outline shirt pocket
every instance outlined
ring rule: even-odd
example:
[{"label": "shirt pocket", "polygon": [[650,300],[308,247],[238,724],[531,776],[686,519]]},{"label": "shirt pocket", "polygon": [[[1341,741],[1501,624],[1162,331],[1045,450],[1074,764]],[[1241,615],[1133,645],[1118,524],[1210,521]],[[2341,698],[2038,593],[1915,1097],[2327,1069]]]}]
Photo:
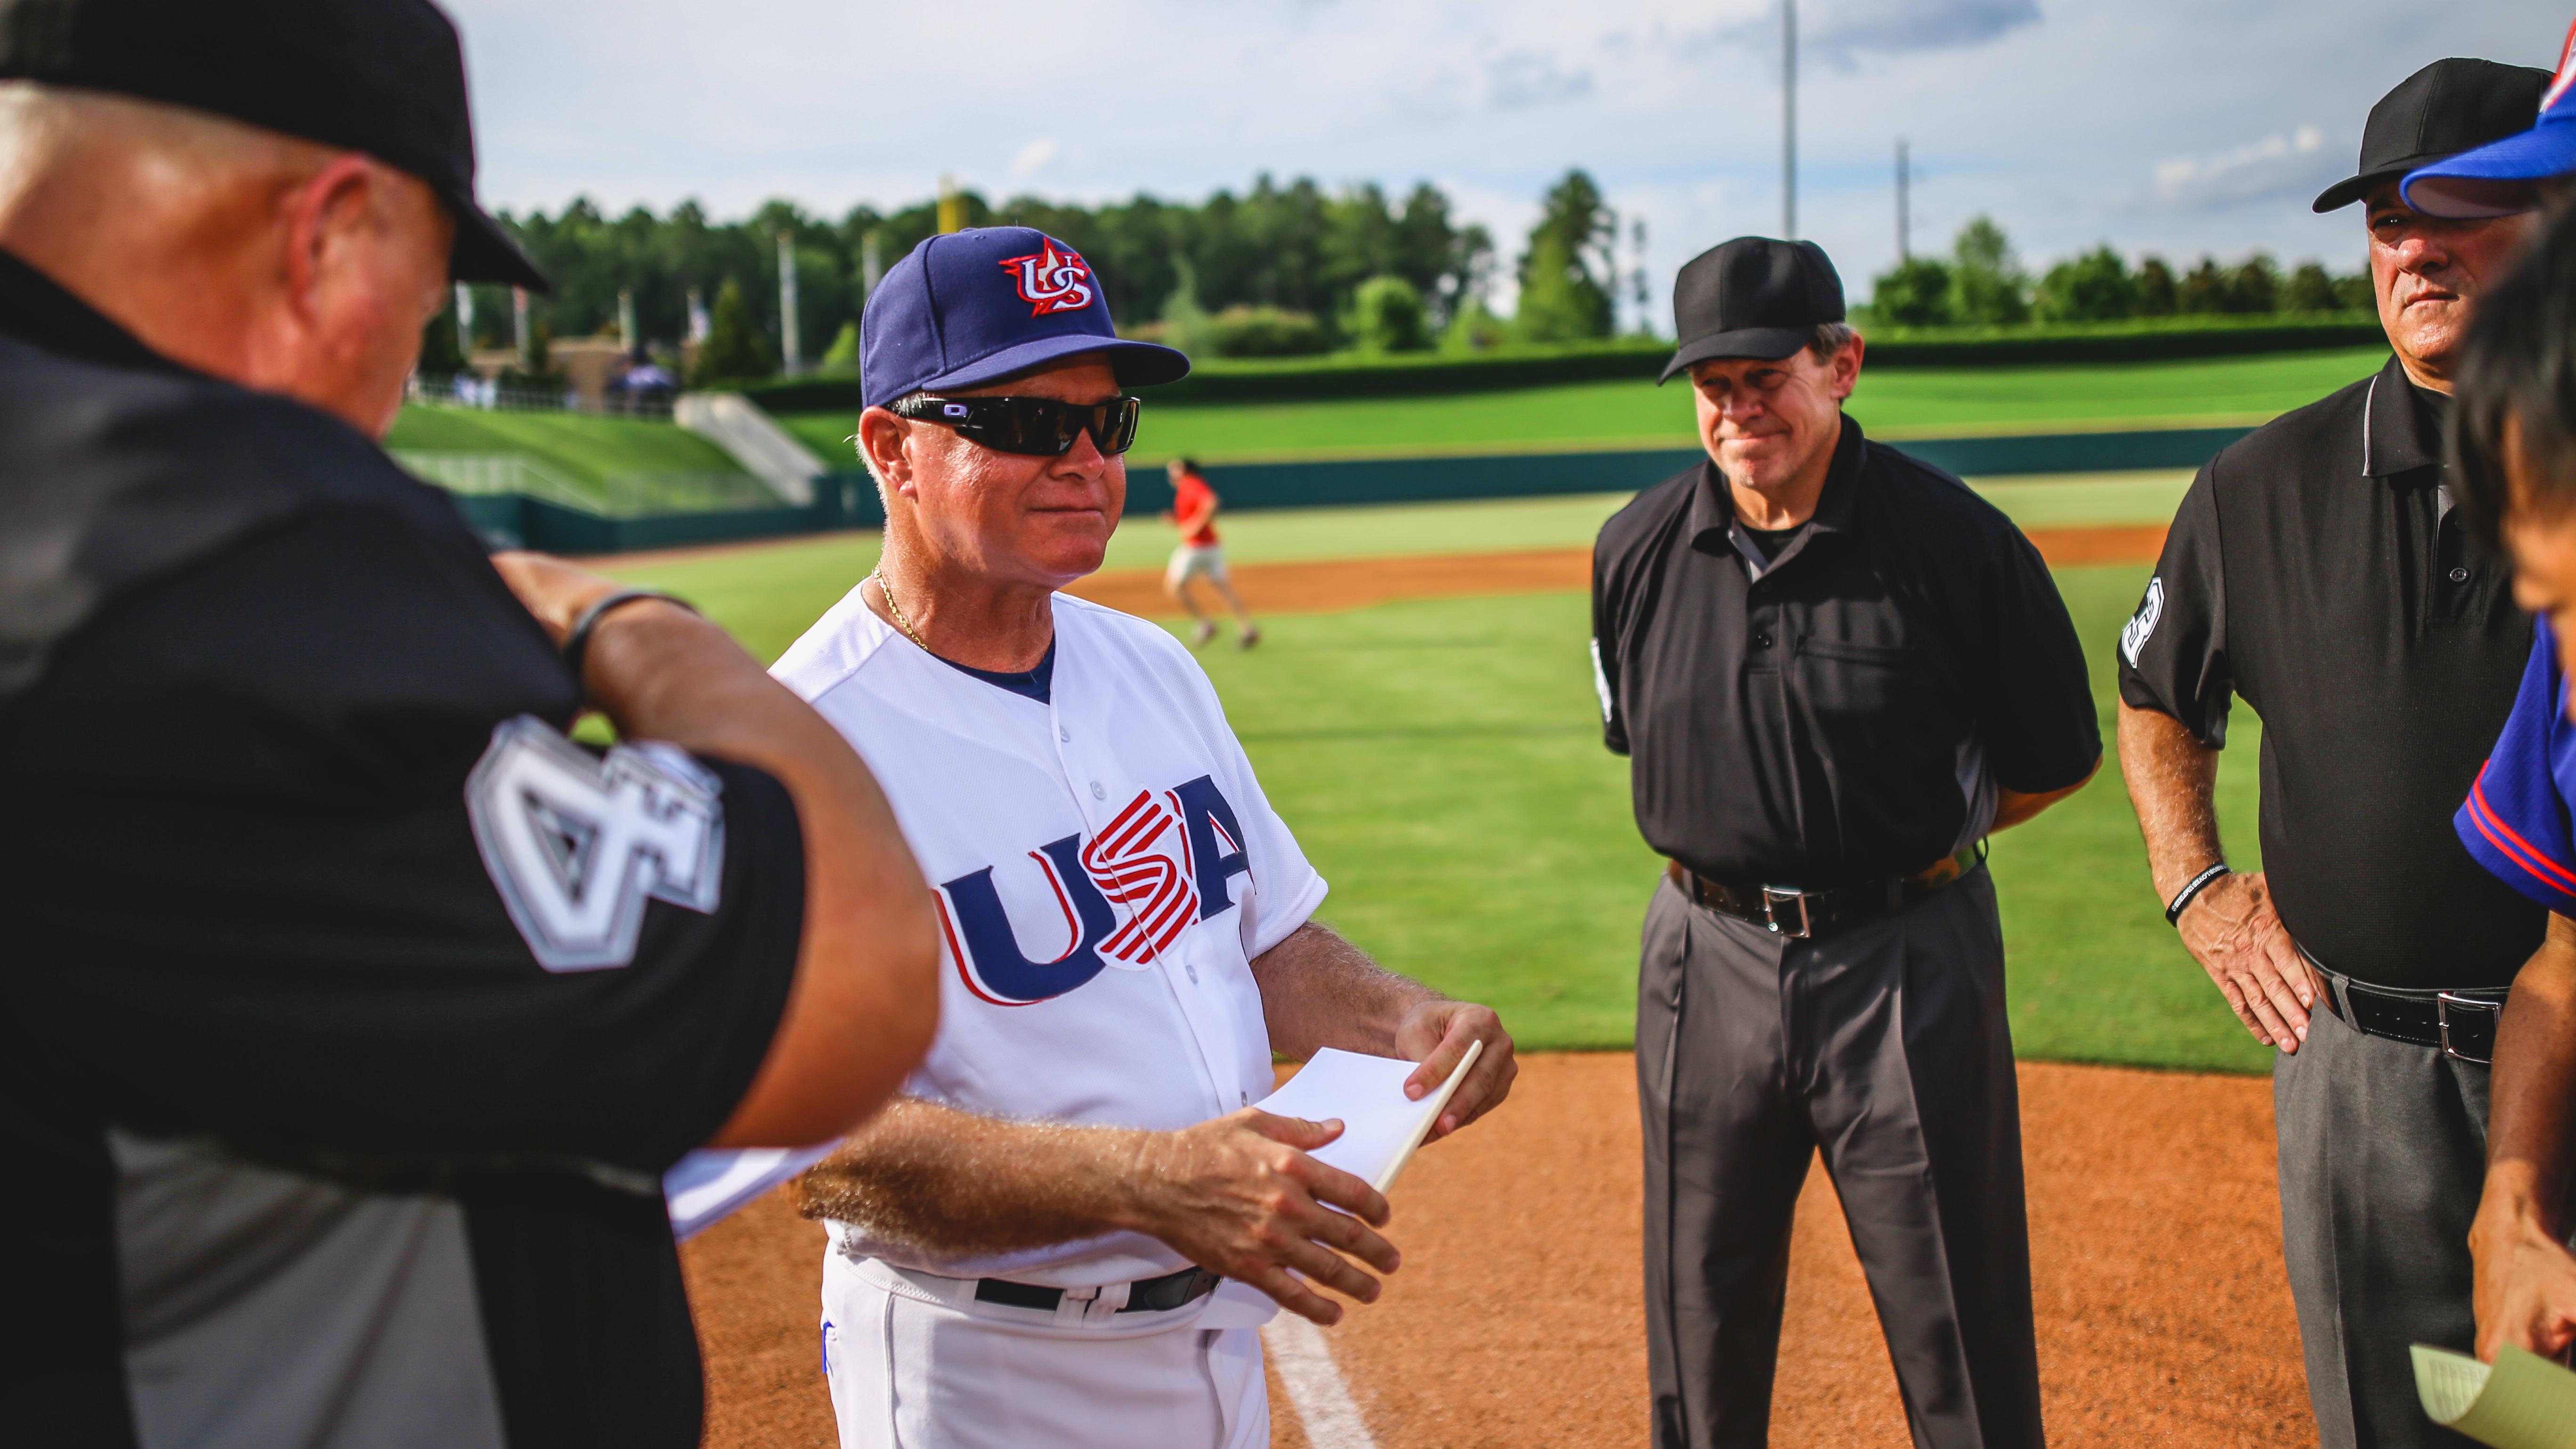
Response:
[{"label": "shirt pocket", "polygon": [[1944,754],[1956,746],[1945,730],[1950,713],[1934,662],[1923,647],[1871,644],[1804,636],[1796,645],[1798,688],[1817,724],[1832,736],[1827,742],[1912,752],[1926,747]]}]

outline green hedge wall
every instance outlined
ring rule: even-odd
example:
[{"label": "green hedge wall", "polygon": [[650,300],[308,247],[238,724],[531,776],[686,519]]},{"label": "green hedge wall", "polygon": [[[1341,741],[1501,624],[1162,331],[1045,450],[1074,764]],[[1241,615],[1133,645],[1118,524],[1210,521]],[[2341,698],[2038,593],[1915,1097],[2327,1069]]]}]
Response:
[{"label": "green hedge wall", "polygon": [[[1670,343],[1623,339],[1613,342],[1547,349],[1509,350],[1469,358],[1436,354],[1201,362],[1187,379],[1154,390],[1159,404],[1227,403],[1460,394],[1586,381],[1653,377],[1670,357]],[[2367,346],[2384,340],[2376,319],[2356,318],[2191,318],[2013,328],[1870,329],[1868,361],[1874,368],[2051,366],[2183,359]],[[857,378],[837,377],[777,381],[745,389],[748,396],[772,412],[857,412],[861,405]]]}]

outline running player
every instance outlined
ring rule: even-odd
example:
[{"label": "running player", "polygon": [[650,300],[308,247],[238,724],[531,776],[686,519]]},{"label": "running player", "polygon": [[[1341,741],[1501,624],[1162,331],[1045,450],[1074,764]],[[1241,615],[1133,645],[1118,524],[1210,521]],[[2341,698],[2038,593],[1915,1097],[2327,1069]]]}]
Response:
[{"label": "running player", "polygon": [[1195,619],[1194,646],[1204,646],[1214,638],[1218,625],[1201,610],[1189,587],[1192,579],[1204,576],[1235,613],[1239,627],[1239,647],[1249,649],[1259,641],[1259,631],[1241,597],[1233,590],[1213,520],[1219,508],[1219,500],[1194,460],[1183,456],[1166,465],[1176,498],[1170,516],[1183,537],[1167,565],[1165,589]]}]

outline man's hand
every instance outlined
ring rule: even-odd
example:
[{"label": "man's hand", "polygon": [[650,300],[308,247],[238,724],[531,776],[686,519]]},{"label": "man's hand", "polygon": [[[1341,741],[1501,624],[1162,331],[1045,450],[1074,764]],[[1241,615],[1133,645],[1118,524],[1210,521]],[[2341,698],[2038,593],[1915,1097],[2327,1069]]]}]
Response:
[{"label": "man's hand", "polygon": [[1517,1074],[1513,1040],[1489,1007],[1439,998],[1419,1002],[1404,1015],[1395,1032],[1395,1046],[1402,1056],[1422,1064],[1406,1081],[1407,1097],[1416,1100],[1435,1090],[1448,1078],[1473,1042],[1482,1041],[1485,1049],[1442,1111],[1427,1140],[1437,1141],[1501,1104]]},{"label": "man's hand", "polygon": [[494,554],[490,562],[522,603],[560,643],[585,608],[623,586],[617,582],[546,554],[529,551],[507,551]]},{"label": "man's hand", "polygon": [[2501,1163],[2492,1175],[2469,1239],[2475,1265],[2474,1295],[2477,1358],[2492,1363],[2501,1345],[2511,1344],[2547,1358],[2557,1358],[2576,1342],[2576,1257],[2547,1229],[2532,1206],[2528,1192],[2515,1191],[2509,1166]]},{"label": "man's hand", "polygon": [[1376,1301],[1381,1284],[1341,1255],[1347,1253],[1385,1274],[1397,1270],[1399,1253],[1373,1229],[1389,1221],[1387,1200],[1364,1181],[1307,1155],[1341,1135],[1339,1121],[1318,1123],[1247,1109],[1174,1132],[1142,1135],[1128,1225],[1160,1240],[1203,1268],[1256,1287],[1291,1311],[1325,1326],[1338,1322],[1345,1310],[1307,1287],[1310,1280],[1364,1303]]},{"label": "man's hand", "polygon": [[2257,1040],[2294,1054],[2308,1035],[2308,1013],[2315,1003],[2315,980],[2274,908],[2263,872],[2225,875],[2196,895],[2178,920],[2182,942],[2221,990],[2231,1008]]}]

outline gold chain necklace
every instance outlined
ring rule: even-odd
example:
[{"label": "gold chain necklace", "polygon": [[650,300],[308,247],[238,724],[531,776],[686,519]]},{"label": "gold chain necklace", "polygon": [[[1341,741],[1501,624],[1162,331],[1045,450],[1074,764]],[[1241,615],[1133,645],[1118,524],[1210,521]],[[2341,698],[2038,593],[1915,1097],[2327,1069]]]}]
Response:
[{"label": "gold chain necklace", "polygon": [[912,641],[926,653],[933,652],[905,615],[882,572],[881,563],[870,575],[877,583],[895,620]]}]

